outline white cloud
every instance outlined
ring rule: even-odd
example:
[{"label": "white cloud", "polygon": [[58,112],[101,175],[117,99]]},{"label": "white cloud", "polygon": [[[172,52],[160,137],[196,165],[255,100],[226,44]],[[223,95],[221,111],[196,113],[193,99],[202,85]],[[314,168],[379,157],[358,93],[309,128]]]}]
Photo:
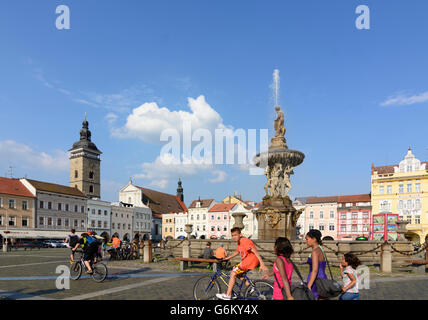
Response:
[{"label": "white cloud", "polygon": [[388,99],[380,104],[381,106],[385,106],[398,105],[400,106],[405,105],[410,105],[418,103],[422,103],[428,101],[428,91],[427,91],[417,95],[409,95],[399,94],[395,96],[388,97]]},{"label": "white cloud", "polygon": [[220,170],[217,170],[213,171],[213,174],[215,174],[218,176],[214,178],[209,180],[209,182],[214,183],[224,182],[226,180],[226,176],[227,176],[226,172]]},{"label": "white cloud", "polygon": [[69,171],[69,163],[68,154],[61,150],[55,150],[50,154],[33,150],[32,148],[24,144],[11,140],[0,141],[0,164],[4,167],[11,165],[18,169],[21,168],[29,170],[63,171]]},{"label": "white cloud", "polygon": [[126,124],[121,128],[115,128],[111,131],[113,136],[121,138],[138,138],[146,142],[159,143],[162,130],[174,129],[182,134],[182,130],[183,122],[190,122],[193,131],[202,128],[212,130],[219,128],[224,128],[222,117],[206,102],[204,95],[200,95],[197,99],[188,98],[188,104],[190,111],[172,111],[165,107],[159,107],[156,102],[143,103],[140,107],[135,108],[127,118]]},{"label": "white cloud", "polygon": [[115,114],[110,112],[111,113],[109,113],[105,116],[105,120],[107,120],[109,124],[113,124],[117,119],[119,117]]}]

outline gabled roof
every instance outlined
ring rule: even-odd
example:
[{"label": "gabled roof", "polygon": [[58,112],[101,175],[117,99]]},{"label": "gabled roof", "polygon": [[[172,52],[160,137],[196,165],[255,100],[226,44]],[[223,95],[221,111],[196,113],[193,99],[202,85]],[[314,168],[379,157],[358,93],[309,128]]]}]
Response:
[{"label": "gabled roof", "polygon": [[0,177],[0,194],[6,194],[11,195],[28,197],[35,198],[35,196],[23,185],[19,179]]},{"label": "gabled roof", "polygon": [[308,197],[306,203],[306,204],[310,204],[327,203],[331,203],[338,202],[338,196],[328,196],[326,197]]},{"label": "gabled roof", "polygon": [[[202,200],[199,201],[201,201],[201,206],[199,207],[204,208],[205,208],[209,207],[214,200],[215,199],[206,199]],[[194,200],[189,207],[189,209],[192,208],[196,208],[196,204],[199,200]]]},{"label": "gabled roof", "polygon": [[85,194],[84,194],[79,190],[76,188],[74,188],[62,185],[45,182],[35,180],[27,179],[26,179],[33,187],[39,191],[43,191],[61,194],[69,195],[86,198]]},{"label": "gabled roof", "polygon": [[146,188],[135,186],[142,190],[143,196],[143,201],[145,205],[148,200],[148,205],[154,214],[152,215],[154,216],[158,214],[169,213],[182,212],[186,212],[187,208],[185,205],[177,196],[161,192]]},{"label": "gabled roof", "polygon": [[339,196],[338,198],[338,202],[343,203],[348,203],[367,202],[371,202],[371,195],[369,194],[361,194],[359,195],[349,195]]},{"label": "gabled roof", "polygon": [[236,204],[216,204],[208,211],[211,212],[226,212],[230,211],[234,206],[235,208]]},{"label": "gabled roof", "polygon": [[[376,167],[373,165],[372,166],[371,172],[373,175],[376,170],[377,174],[391,174],[395,172],[394,169],[394,167],[399,167],[399,164],[395,164],[395,165],[382,166]],[[428,168],[428,161],[424,161],[426,162],[421,162],[421,165],[426,163]]]}]

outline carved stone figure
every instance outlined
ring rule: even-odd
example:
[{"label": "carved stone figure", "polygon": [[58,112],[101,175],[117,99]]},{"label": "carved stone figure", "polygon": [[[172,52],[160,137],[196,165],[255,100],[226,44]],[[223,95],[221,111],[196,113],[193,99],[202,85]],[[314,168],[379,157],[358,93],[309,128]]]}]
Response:
[{"label": "carved stone figure", "polygon": [[272,228],[276,226],[280,221],[281,219],[281,215],[278,211],[273,209],[270,209],[266,212],[265,217],[265,221],[269,223],[269,224]]},{"label": "carved stone figure", "polygon": [[286,130],[284,124],[284,115],[279,106],[276,106],[275,109],[277,113],[278,117],[277,118],[274,122],[275,133],[275,137],[284,137]]}]

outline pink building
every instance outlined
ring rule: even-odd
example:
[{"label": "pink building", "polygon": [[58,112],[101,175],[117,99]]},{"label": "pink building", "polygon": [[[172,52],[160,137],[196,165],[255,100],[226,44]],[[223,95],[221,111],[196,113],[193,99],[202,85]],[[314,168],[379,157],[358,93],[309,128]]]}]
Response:
[{"label": "pink building", "polygon": [[229,228],[230,222],[230,212],[237,204],[215,204],[208,212],[208,239],[224,239],[230,237],[230,232]]},{"label": "pink building", "polygon": [[337,216],[338,214],[338,240],[354,240],[358,237],[370,237],[370,229],[372,217],[371,206],[371,198],[370,194],[363,194],[359,195],[339,196],[338,201]]}]

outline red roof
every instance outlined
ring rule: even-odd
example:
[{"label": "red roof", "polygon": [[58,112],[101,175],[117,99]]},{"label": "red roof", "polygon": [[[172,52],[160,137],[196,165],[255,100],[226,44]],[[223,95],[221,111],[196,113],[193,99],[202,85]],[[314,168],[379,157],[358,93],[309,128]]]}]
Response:
[{"label": "red roof", "polygon": [[[214,200],[215,199],[207,199],[205,200],[201,200],[200,199],[201,202],[201,206],[199,206],[203,208],[205,207],[209,207]],[[194,200],[189,207],[190,208],[196,208],[196,203],[200,200],[198,200]]]},{"label": "red roof", "polygon": [[338,202],[343,203],[348,203],[367,202],[371,202],[371,195],[369,194],[362,194],[358,195],[349,195],[339,196]]},{"label": "red roof", "polygon": [[231,210],[236,204],[216,204],[208,211],[211,212],[227,212]]},{"label": "red roof", "polygon": [[0,194],[6,194],[20,196],[35,198],[35,196],[21,183],[19,179],[14,179],[2,177],[0,177]]},{"label": "red roof", "polygon": [[161,192],[146,188],[135,186],[143,191],[143,199],[146,199],[142,201],[146,204],[147,200],[152,213],[160,214],[167,213],[175,213],[185,211],[187,211],[187,208],[183,202],[177,196]]},{"label": "red roof", "polygon": [[306,204],[310,204],[325,203],[331,203],[338,202],[338,196],[329,196],[327,197],[309,197],[307,200]]}]

